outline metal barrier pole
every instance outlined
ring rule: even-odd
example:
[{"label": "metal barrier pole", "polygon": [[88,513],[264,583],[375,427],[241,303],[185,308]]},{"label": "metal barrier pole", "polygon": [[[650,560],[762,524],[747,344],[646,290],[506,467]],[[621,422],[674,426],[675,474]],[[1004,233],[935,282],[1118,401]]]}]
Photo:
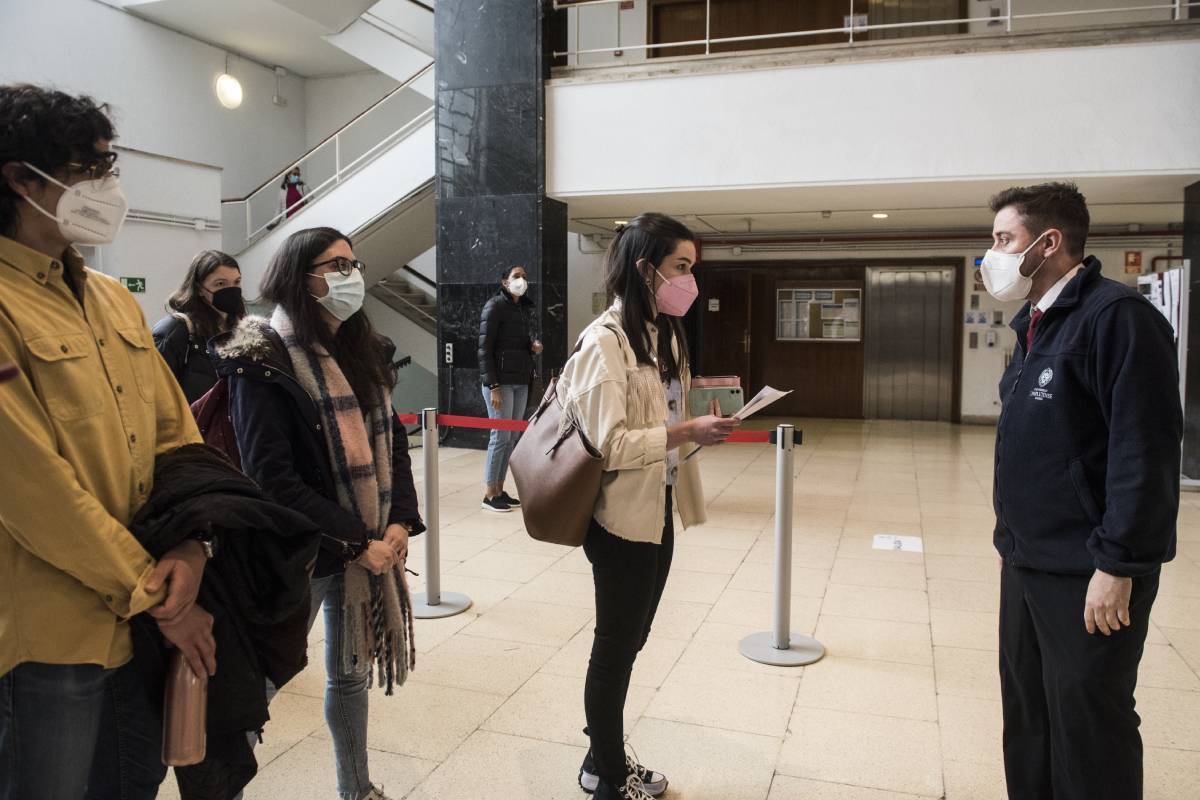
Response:
[{"label": "metal barrier pole", "polygon": [[780,424],[776,430],[777,457],[776,462],[776,560],[774,630],[752,634],[742,640],[738,649],[742,655],[757,662],[777,666],[801,666],[818,661],[824,654],[824,647],[813,637],[790,631],[792,548],[793,494],[796,431],[792,424]]},{"label": "metal barrier pole", "polygon": [[422,411],[422,443],[424,471],[425,517],[427,529],[424,534],[426,591],[413,596],[413,616],[420,619],[441,618],[456,615],[468,609],[472,603],[469,597],[460,594],[441,591],[440,570],[438,451],[438,437],[437,408],[427,408]]}]

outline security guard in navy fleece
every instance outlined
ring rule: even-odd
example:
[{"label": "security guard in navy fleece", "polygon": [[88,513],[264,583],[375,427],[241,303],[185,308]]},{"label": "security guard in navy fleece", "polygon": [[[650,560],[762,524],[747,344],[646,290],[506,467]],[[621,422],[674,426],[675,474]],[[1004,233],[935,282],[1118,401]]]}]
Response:
[{"label": "security guard in navy fleece", "polygon": [[1098,259],[1082,258],[1089,222],[1085,200],[1071,183],[1011,189],[993,198],[994,244],[980,269],[989,291],[1002,300],[1030,299],[1012,323],[1018,345],[1000,383],[1002,410],[996,441],[994,503],[997,520],[993,542],[1001,556],[1000,667],[1004,720],[1004,756],[1009,798],[1132,800],[1142,797],[1142,747],[1133,695],[1161,565],[1175,557],[1182,419],[1173,331],[1161,313],[1132,289],[1103,277]]}]

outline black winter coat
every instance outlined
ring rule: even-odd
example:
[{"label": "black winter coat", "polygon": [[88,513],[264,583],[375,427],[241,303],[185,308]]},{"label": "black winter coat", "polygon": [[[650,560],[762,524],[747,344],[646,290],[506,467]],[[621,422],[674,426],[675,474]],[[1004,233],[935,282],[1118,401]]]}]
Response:
[{"label": "black winter coat", "polygon": [[156,324],[152,332],[156,348],[168,365],[183,390],[189,405],[207,393],[217,381],[216,373],[203,341],[190,333],[186,322],[173,314],[165,317]]},{"label": "black winter coat", "polygon": [[[217,451],[205,445],[189,445],[160,456],[155,463],[153,491],[130,525],[130,530],[151,555],[158,558],[197,532],[211,533],[216,539],[217,555],[206,565],[197,603],[213,616],[218,668],[208,685],[206,761],[176,772],[184,799],[231,799],[254,775],[257,767],[245,733],[260,731],[268,718],[264,678],[281,687],[305,667],[311,572],[317,556],[319,529],[299,513],[267,500],[261,490]],[[153,618],[143,613],[132,624],[135,658],[156,708],[162,708],[167,650]]]},{"label": "black winter coat", "polygon": [[482,311],[479,338],[478,356],[481,384],[486,387],[496,384],[529,385],[534,371],[534,360],[529,320],[533,304],[527,295],[515,300],[503,288],[486,303]]},{"label": "black winter coat", "polygon": [[[265,319],[252,317],[242,321],[236,330],[214,338],[210,343],[210,353],[219,375],[229,377],[229,407],[244,472],[258,483],[270,498],[305,515],[321,529],[321,546],[314,577],[324,577],[341,572],[368,546],[370,532],[358,516],[344,509],[338,501],[331,463],[316,402],[294,377],[291,360],[281,340]],[[419,512],[405,430],[393,413],[392,505],[387,523],[406,523],[414,535],[425,531]]]},{"label": "black winter coat", "polygon": [[1023,349],[1030,318],[1029,304],[1011,322],[1019,343],[999,385],[1003,405],[996,438],[994,500],[997,522],[994,538],[996,549],[1011,564],[1048,572],[1085,575],[1097,569],[1120,577],[1151,574],[1175,556],[1183,419],[1179,391],[1177,357],[1170,325],[1158,310],[1129,287],[1102,277],[1100,261],[1090,257],[1038,323],[1030,353]]}]

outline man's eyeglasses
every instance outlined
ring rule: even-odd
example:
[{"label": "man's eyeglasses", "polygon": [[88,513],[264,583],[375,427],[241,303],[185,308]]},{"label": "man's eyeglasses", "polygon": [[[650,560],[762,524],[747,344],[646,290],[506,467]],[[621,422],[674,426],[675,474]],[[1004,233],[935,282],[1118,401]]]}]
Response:
[{"label": "man's eyeglasses", "polygon": [[342,257],[338,257],[311,265],[313,269],[329,265],[334,265],[337,271],[342,275],[347,277],[351,275],[355,269],[365,274],[367,267],[364,262],[357,260],[353,260]]},{"label": "man's eyeglasses", "polygon": [[116,178],[120,176],[120,169],[115,163],[118,157],[118,153],[114,151],[107,151],[84,162],[68,162],[67,166],[72,172],[85,175],[89,180],[100,180],[110,176]]}]

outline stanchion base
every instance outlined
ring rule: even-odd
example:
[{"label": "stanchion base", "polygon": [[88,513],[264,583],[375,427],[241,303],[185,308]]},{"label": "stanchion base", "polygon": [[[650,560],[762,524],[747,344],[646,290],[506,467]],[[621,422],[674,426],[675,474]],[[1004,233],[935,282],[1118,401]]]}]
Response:
[{"label": "stanchion base", "polygon": [[794,632],[790,634],[790,649],[783,650],[775,648],[775,636],[773,632],[760,632],[748,636],[740,641],[739,650],[742,655],[751,660],[761,663],[776,666],[800,666],[813,663],[821,659],[825,653],[824,647],[813,637]]},{"label": "stanchion base", "polygon": [[451,592],[440,592],[440,602],[436,605],[428,605],[426,593],[422,592],[412,596],[413,610],[413,617],[420,619],[432,619],[450,617],[463,612],[470,608],[473,601],[465,595]]}]

